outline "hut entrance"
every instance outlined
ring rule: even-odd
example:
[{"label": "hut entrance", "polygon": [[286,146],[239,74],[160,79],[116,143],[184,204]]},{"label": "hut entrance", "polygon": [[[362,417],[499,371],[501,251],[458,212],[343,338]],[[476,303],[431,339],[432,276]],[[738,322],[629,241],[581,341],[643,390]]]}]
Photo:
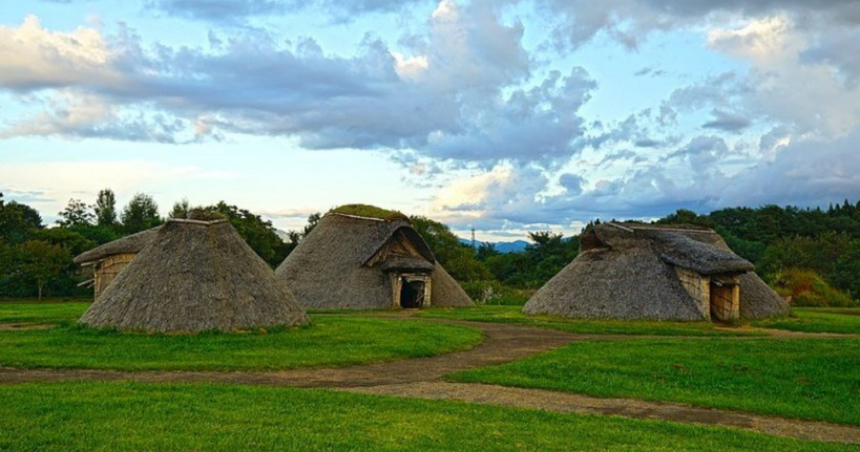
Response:
[{"label": "hut entrance", "polygon": [[400,307],[409,309],[420,308],[424,305],[425,291],[425,282],[422,280],[410,280],[406,278],[401,278]]},{"label": "hut entrance", "polygon": [[723,281],[717,278],[713,278],[710,283],[709,291],[710,293],[710,303],[711,319],[724,322],[736,320],[739,318],[739,286],[732,281]]}]

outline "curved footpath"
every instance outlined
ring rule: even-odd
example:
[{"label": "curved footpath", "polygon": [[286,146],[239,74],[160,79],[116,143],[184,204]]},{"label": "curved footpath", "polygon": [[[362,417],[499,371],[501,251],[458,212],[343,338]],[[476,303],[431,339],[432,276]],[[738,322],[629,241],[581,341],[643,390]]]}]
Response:
[{"label": "curved footpath", "polygon": [[[601,414],[739,428],[772,435],[811,440],[860,444],[860,427],[789,419],[724,410],[701,408],[675,403],[652,402],[635,399],[598,398],[568,393],[477,384],[453,383],[441,380],[444,375],[473,368],[507,363],[554,349],[574,341],[601,340],[632,340],[646,338],[642,336],[573,334],[551,329],[499,323],[485,323],[440,319],[408,319],[412,321],[431,321],[471,326],[484,332],[485,340],[473,349],[434,357],[338,368],[305,369],[265,372],[165,372],[161,371],[127,372],[99,370],[27,369],[0,368],[0,384],[63,381],[131,381],[151,383],[187,383],[202,382],[334,389],[360,393],[415,398],[452,400],[491,405],[545,410],[555,412]],[[856,337],[843,335],[826,335],[765,330],[774,337],[788,339],[795,338]],[[762,339],[762,337],[735,337],[734,339]]]}]

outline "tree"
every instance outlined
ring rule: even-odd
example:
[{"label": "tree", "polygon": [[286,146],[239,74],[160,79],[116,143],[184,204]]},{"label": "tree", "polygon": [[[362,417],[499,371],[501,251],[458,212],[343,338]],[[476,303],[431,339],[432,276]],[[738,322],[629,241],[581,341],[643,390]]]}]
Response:
[{"label": "tree", "polygon": [[180,218],[178,219],[186,218],[188,212],[192,210],[190,203],[187,198],[183,198],[181,201],[175,202],[171,211],[168,218]]},{"label": "tree", "polygon": [[829,280],[837,265],[837,261],[849,248],[851,241],[847,235],[830,232],[819,237],[808,237],[798,236],[777,240],[768,246],[763,255],[759,264],[759,269],[765,276],[774,274],[781,270],[792,268],[812,270]]},{"label": "tree", "polygon": [[304,237],[308,236],[311,232],[317,225],[322,217],[322,213],[317,212],[310,215],[309,216],[306,224],[301,234],[303,238]]},{"label": "tree", "polygon": [[296,231],[292,230],[287,233],[289,239],[286,244],[288,256],[306,236],[308,236],[322,218],[322,214],[318,212],[308,216],[307,223],[301,231]]},{"label": "tree", "polygon": [[94,215],[89,211],[89,207],[85,203],[78,199],[70,199],[65,209],[59,213],[60,219],[56,222],[62,227],[76,227],[88,225],[91,225],[94,218]]},{"label": "tree", "polygon": [[71,259],[70,254],[59,246],[38,240],[31,240],[18,245],[15,252],[17,264],[17,274],[20,280],[36,285],[39,300],[41,300],[44,287],[53,280],[59,278]]},{"label": "tree", "polygon": [[685,209],[678,209],[675,213],[670,215],[665,218],[657,221],[658,223],[665,224],[690,224],[708,227],[713,227],[713,221],[706,216],[700,216],[691,210]]},{"label": "tree", "polygon": [[152,197],[138,192],[125,207],[121,216],[123,229],[125,233],[130,234],[143,231],[159,225],[163,222],[161,218],[158,214],[158,205]]},{"label": "tree", "polygon": [[483,262],[492,257],[501,254],[496,248],[494,244],[487,242],[482,242],[478,247],[476,251],[476,257],[479,261]]},{"label": "tree", "polygon": [[860,299],[860,240],[853,240],[847,249],[838,259],[832,278],[834,284],[837,288],[848,291],[851,296],[855,299]]},{"label": "tree", "polygon": [[38,212],[30,207],[13,201],[6,203],[2,200],[2,193],[0,193],[0,242],[5,242],[9,244],[18,244],[32,237],[34,233],[42,227],[42,219]]},{"label": "tree", "polygon": [[75,256],[91,249],[95,248],[98,244],[97,242],[88,238],[76,230],[63,228],[46,228],[38,231],[34,236],[34,240],[43,241],[60,247],[69,252],[71,256]]},{"label": "tree", "polygon": [[116,201],[114,192],[111,189],[107,188],[99,191],[94,209],[96,218],[96,225],[104,227],[112,227],[116,225],[117,221]]},{"label": "tree", "polygon": [[494,279],[488,269],[475,258],[475,251],[472,247],[461,243],[459,238],[445,225],[425,217],[415,216],[411,218],[413,226],[430,246],[436,258],[457,281],[481,281]]},{"label": "tree", "polygon": [[288,245],[280,238],[271,222],[246,210],[233,205],[229,205],[222,201],[216,205],[201,209],[218,213],[228,218],[232,225],[254,251],[272,267],[279,265],[286,257],[289,252]]}]

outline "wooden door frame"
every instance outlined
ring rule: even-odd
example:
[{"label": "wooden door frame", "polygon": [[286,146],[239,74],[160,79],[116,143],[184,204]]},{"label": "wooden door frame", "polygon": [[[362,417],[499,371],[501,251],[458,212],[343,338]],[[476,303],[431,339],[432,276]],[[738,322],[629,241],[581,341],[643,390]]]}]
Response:
[{"label": "wooden door frame", "polygon": [[408,281],[421,281],[424,285],[424,298],[420,308],[431,307],[432,285],[432,277],[428,274],[392,272],[390,276],[392,284],[392,309],[403,309],[401,304],[402,282],[405,278]]}]

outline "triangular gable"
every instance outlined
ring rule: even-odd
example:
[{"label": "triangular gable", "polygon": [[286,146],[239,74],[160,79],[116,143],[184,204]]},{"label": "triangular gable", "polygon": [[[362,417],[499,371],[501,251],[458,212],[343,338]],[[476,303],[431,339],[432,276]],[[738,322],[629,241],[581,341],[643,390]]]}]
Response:
[{"label": "triangular gable", "polygon": [[403,226],[394,230],[382,244],[364,263],[365,266],[375,266],[381,264],[391,257],[406,257],[423,260],[431,264],[435,264],[435,258],[424,240],[413,228]]}]

